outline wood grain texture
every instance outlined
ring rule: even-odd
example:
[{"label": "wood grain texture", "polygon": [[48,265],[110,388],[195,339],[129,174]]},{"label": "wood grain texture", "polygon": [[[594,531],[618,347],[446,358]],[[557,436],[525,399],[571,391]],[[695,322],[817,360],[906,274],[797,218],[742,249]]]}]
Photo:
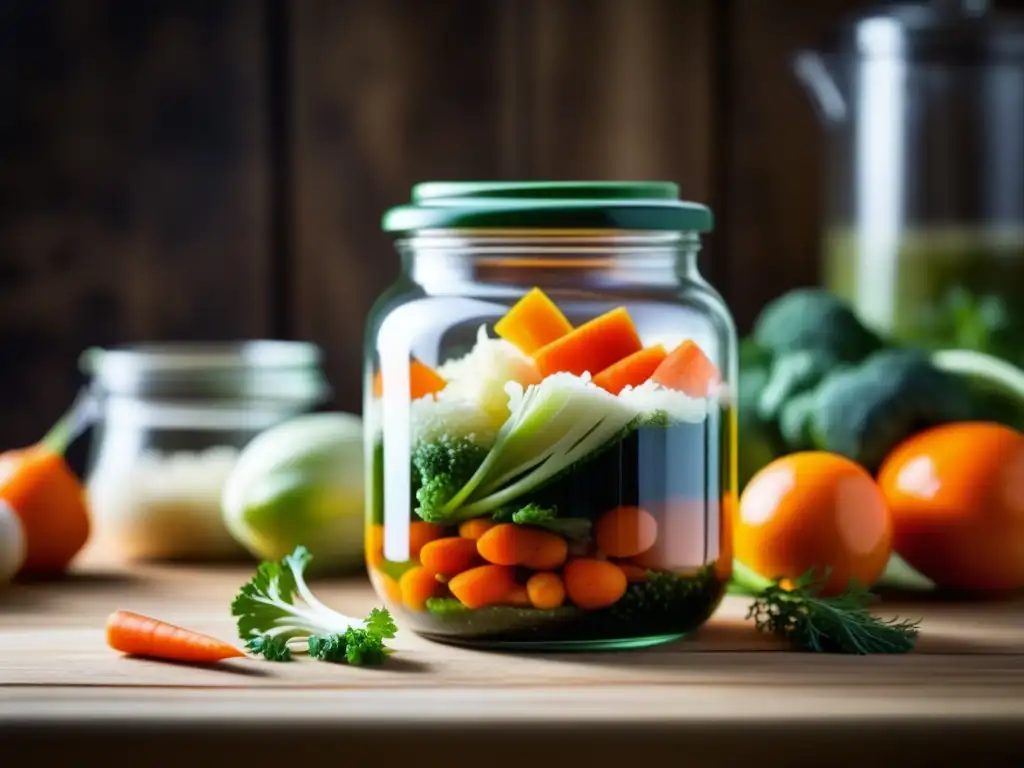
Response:
[{"label": "wood grain texture", "polygon": [[726,145],[719,172],[722,176],[723,216],[720,244],[728,255],[730,278],[724,290],[741,331],[748,330],[760,309],[771,299],[792,287],[816,284],[819,278],[822,202],[824,130],[808,96],[792,71],[791,58],[800,48],[818,46],[827,30],[847,14],[872,4],[866,0],[842,0],[826,3],[805,1],[782,4],[753,0],[730,0],[727,6],[722,85],[728,105],[718,129]]},{"label": "wood grain texture", "polygon": [[495,178],[502,176],[500,115],[501,109],[502,3],[452,0],[424,3],[413,0],[297,0],[292,5],[292,84],[295,208],[294,295],[294,333],[325,347],[328,374],[335,387],[336,405],[351,410],[360,410],[363,326],[373,301],[398,274],[399,260],[389,239],[379,230],[383,211],[408,199],[411,186],[417,181]]},{"label": "wood grain texture", "polygon": [[[715,206],[713,182],[715,143],[714,3],[707,0],[680,2],[673,0],[532,0],[522,42],[517,48],[523,61],[513,70],[520,74],[521,132],[525,146],[519,170],[524,177],[537,179],[666,180],[678,182],[683,197]],[[702,268],[713,282],[723,270],[709,255],[715,244],[712,236]]]},{"label": "wood grain texture", "polygon": [[[612,654],[504,654],[456,648],[429,642],[401,629],[394,643],[398,651],[383,668],[365,669],[302,660],[280,665],[248,658],[205,668],[123,657],[104,646],[102,622],[114,608],[133,609],[228,639],[235,635],[227,607],[237,587],[251,575],[250,568],[110,567],[93,551],[69,580],[15,585],[0,596],[0,736],[7,753],[64,761],[78,749],[94,750],[116,743],[109,757],[119,766],[127,745],[144,744],[159,765],[165,748],[211,760],[231,745],[231,757],[264,761],[300,747],[311,760],[343,748],[348,759],[386,749],[389,756],[428,764],[463,765],[478,765],[481,751],[492,753],[499,764],[521,764],[525,758],[551,765],[583,750],[592,765],[622,765],[623,756],[687,755],[687,765],[730,765],[756,757],[761,765],[818,765],[826,750],[833,765],[854,765],[871,755],[907,752],[900,765],[937,765],[962,752],[1003,760],[1024,750],[1024,614],[1020,600],[985,604],[893,604],[886,611],[923,616],[924,631],[918,653],[897,657],[840,657],[788,653],[743,622],[744,603],[730,599],[703,630],[686,641],[653,649]],[[314,581],[314,589],[328,604],[355,615],[379,603],[363,578]],[[60,740],[44,737],[57,728]]]},{"label": "wood grain texture", "polygon": [[69,404],[77,385],[76,357],[88,345],[163,339],[209,339],[258,336],[267,332],[267,169],[265,122],[263,3],[246,0],[194,2],[107,0],[17,0],[0,8],[0,83],[5,99],[0,115],[0,365],[0,445],[34,442]]}]

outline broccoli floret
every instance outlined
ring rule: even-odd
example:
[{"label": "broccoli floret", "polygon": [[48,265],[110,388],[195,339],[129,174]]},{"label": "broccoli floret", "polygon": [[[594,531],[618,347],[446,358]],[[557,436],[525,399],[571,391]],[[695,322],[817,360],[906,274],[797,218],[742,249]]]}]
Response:
[{"label": "broccoli floret", "polygon": [[828,374],[840,365],[839,359],[829,351],[818,349],[802,349],[785,353],[775,358],[766,381],[757,401],[758,414],[762,420],[769,422],[777,422],[785,405],[794,397],[813,388]]},{"label": "broccoli floret", "polygon": [[961,378],[938,369],[925,354],[914,350],[883,350],[873,354],[859,365],[835,371],[824,379],[815,391],[809,426],[810,434],[816,448],[837,453],[856,461],[870,471],[876,471],[885,457],[897,444],[916,431],[944,423],[973,419],[975,409],[970,390]]},{"label": "broccoli floret", "polygon": [[857,362],[885,346],[880,337],[865,327],[847,305],[830,293],[821,289],[801,288],[789,292],[765,307],[755,324],[753,337],[757,345],[777,356],[793,351],[813,349],[828,351],[838,360]]},{"label": "broccoli floret", "polygon": [[443,519],[440,511],[463,487],[482,464],[489,450],[466,437],[452,437],[443,435],[434,441],[419,443],[413,450],[412,461],[419,485],[416,491],[416,497],[419,504],[418,512],[424,520],[432,521],[436,518]]},{"label": "broccoli floret", "polygon": [[815,446],[811,433],[811,421],[816,402],[815,391],[811,390],[797,395],[785,402],[780,410],[778,421],[780,433],[789,452],[809,450]]},{"label": "broccoli floret", "polygon": [[521,525],[529,525],[548,529],[568,539],[581,540],[587,539],[590,535],[592,524],[589,519],[581,517],[559,517],[557,508],[551,507],[544,507],[535,503],[530,503],[520,508],[509,507],[503,508],[494,513],[493,519],[499,522],[510,522]]}]

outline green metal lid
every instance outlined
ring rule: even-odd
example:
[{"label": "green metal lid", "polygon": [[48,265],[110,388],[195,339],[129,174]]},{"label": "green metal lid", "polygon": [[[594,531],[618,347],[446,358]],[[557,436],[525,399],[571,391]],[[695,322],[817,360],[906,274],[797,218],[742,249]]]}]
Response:
[{"label": "green metal lid", "polygon": [[428,229],[528,228],[535,229],[603,229],[710,232],[713,227],[712,211],[702,204],[680,200],[678,186],[670,182],[593,182],[426,182],[413,186],[411,203],[393,208],[385,213],[382,223],[383,231],[397,233]]}]

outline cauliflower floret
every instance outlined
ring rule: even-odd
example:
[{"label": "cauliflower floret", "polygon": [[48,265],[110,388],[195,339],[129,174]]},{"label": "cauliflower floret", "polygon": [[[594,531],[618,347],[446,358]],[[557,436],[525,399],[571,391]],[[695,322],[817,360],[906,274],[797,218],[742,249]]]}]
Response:
[{"label": "cauliflower floret", "polygon": [[438,401],[461,401],[472,404],[489,417],[493,427],[498,428],[510,415],[509,398],[504,386],[511,381],[526,386],[539,383],[542,378],[532,360],[506,340],[488,338],[486,327],[482,325],[478,331],[476,344],[468,354],[461,358],[446,362],[438,368],[438,373],[448,381],[447,385],[438,395]]},{"label": "cauliflower floret", "polygon": [[435,441],[443,437],[457,437],[466,438],[483,447],[490,447],[494,443],[499,425],[495,425],[492,417],[475,404],[464,400],[437,398],[431,394],[412,402],[411,407],[412,434],[414,443]]},{"label": "cauliflower floret", "polygon": [[707,417],[709,399],[692,397],[680,392],[663,386],[649,380],[636,387],[627,386],[618,395],[619,399],[637,411],[639,415],[652,416],[663,414],[672,422],[701,422]]}]

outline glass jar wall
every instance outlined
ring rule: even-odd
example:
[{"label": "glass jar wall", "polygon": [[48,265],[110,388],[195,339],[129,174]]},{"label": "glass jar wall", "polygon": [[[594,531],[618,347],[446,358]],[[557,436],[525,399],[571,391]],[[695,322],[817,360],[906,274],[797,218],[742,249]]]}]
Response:
[{"label": "glass jar wall", "polygon": [[320,369],[320,351],[314,346],[297,342],[254,341],[241,343],[168,343],[90,350],[83,356],[82,369],[93,378],[88,393],[95,403],[98,419],[93,432],[87,490],[98,537],[109,547],[132,559],[222,560],[248,556],[222,523],[221,492],[242,448],[260,432],[301,413],[317,409],[329,392]]},{"label": "glass jar wall", "polygon": [[673,184],[429,184],[416,187],[413,203],[388,212],[383,227],[395,235],[404,268],[399,281],[375,304],[366,336],[365,401],[368,513],[366,552],[370,578],[383,600],[410,627],[427,637],[448,642],[509,647],[631,647],[677,639],[705,621],[718,605],[731,572],[728,512],[736,494],[734,383],[736,371],[735,329],[724,303],[696,269],[701,233],[711,229],[710,210],[681,200]]}]

